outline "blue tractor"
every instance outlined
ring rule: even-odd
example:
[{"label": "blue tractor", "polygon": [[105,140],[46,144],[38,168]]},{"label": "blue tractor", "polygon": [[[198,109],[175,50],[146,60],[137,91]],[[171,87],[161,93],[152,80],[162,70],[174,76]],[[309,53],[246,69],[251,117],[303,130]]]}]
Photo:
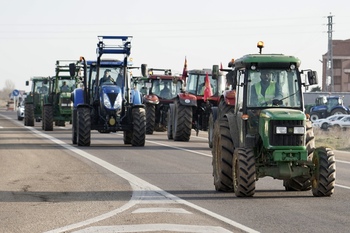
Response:
[{"label": "blue tractor", "polygon": [[[130,144],[133,146],[144,146],[145,142],[146,128],[146,119],[145,108],[142,102],[141,96],[139,91],[131,88],[131,79],[128,74],[128,58],[130,54],[132,37],[128,36],[98,36],[99,41],[97,45],[97,61],[87,61],[81,56],[81,60],[83,67],[82,86],[74,90],[72,97],[73,103],[72,126],[72,143],[81,146],[90,146],[91,140],[91,130],[96,130],[101,133],[107,133],[123,131],[124,144]],[[120,59],[102,59],[103,54],[110,54],[123,57]],[[103,76],[107,73],[110,75],[108,81],[105,81]],[[75,71],[75,65],[71,63],[71,73]]]},{"label": "blue tractor", "polygon": [[343,99],[341,96],[320,96],[316,98],[314,106],[310,108],[310,113],[309,111],[311,121],[313,122],[317,120],[322,118],[326,118],[329,116],[339,114],[350,114],[350,110],[348,107],[344,106]]}]

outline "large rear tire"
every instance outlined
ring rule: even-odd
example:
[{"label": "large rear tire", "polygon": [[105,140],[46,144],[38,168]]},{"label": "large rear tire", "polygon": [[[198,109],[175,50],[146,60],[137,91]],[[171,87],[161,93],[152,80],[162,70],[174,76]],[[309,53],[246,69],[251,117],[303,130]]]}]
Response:
[{"label": "large rear tire", "polygon": [[28,126],[34,126],[34,105],[32,104],[25,104],[25,125]]},{"label": "large rear tire", "polygon": [[146,113],[144,108],[134,108],[132,109],[133,125],[133,129],[132,138],[131,142],[132,146],[143,146],[145,145],[146,131]]},{"label": "large rear tire", "polygon": [[89,108],[83,107],[77,109],[77,145],[80,146],[90,146],[91,140],[91,119],[90,112]]},{"label": "large rear tire", "polygon": [[335,157],[333,152],[330,148],[321,147],[315,149],[313,156],[312,161],[316,168],[315,173],[312,180],[312,191],[313,195],[318,197],[331,196],[334,192],[336,174],[336,170]]},{"label": "large rear tire", "polygon": [[255,193],[256,170],[254,151],[253,149],[245,148],[237,148],[234,153],[233,158],[233,180],[235,195],[238,197],[252,197]]},{"label": "large rear tire", "polygon": [[53,110],[52,106],[48,106],[48,105],[43,107],[44,116],[42,120],[43,120],[44,131],[53,131]]},{"label": "large rear tire", "polygon": [[233,157],[234,147],[233,141],[230,134],[229,124],[227,118],[222,118],[224,119],[219,119],[215,122],[214,127],[213,143],[212,154],[212,161],[214,182],[215,190],[217,191],[230,192],[234,191],[232,176],[232,161]]},{"label": "large rear tire", "polygon": [[153,104],[146,104],[146,134],[153,134],[155,127],[155,105]]},{"label": "large rear tire", "polygon": [[192,125],[192,107],[190,106],[180,105],[179,101],[175,101],[174,115],[173,130],[173,139],[176,141],[188,141],[190,140]]}]

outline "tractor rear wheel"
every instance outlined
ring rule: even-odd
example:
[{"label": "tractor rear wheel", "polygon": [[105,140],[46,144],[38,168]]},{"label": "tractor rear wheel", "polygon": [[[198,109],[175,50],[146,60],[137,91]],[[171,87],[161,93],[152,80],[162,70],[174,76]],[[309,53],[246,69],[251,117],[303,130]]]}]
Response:
[{"label": "tractor rear wheel", "polygon": [[224,99],[220,99],[219,105],[218,108],[218,115],[219,113],[218,118],[224,117],[223,116],[226,114],[232,112],[234,112],[234,106],[226,104],[225,100]]},{"label": "tractor rear wheel", "polygon": [[133,108],[132,111],[133,125],[132,138],[131,142],[132,146],[143,146],[145,145],[146,131],[146,113],[144,108]]},{"label": "tractor rear wheel", "polygon": [[155,105],[153,104],[146,104],[146,134],[153,134],[155,127]]},{"label": "tractor rear wheel", "polygon": [[334,153],[331,149],[323,147],[315,149],[313,156],[312,161],[315,166],[315,173],[312,180],[312,192],[314,196],[320,197],[327,196],[331,196],[334,192],[336,172],[335,158]]},{"label": "tractor rear wheel", "polygon": [[213,170],[214,184],[216,191],[231,192],[234,190],[232,176],[232,160],[234,150],[234,146],[233,141],[230,134],[229,124],[227,118],[223,118],[217,120],[214,125],[213,145],[212,152],[212,162]]},{"label": "tractor rear wheel", "polygon": [[73,109],[72,112],[72,142],[73,144],[77,144],[77,109]]},{"label": "tractor rear wheel", "polygon": [[176,141],[189,141],[190,139],[192,127],[192,107],[190,106],[186,106],[179,103],[179,101],[175,101],[173,128],[173,139]]},{"label": "tractor rear wheel", "polygon": [[77,109],[77,145],[80,146],[90,146],[91,140],[91,122],[90,109],[85,107],[82,107]]},{"label": "tractor rear wheel", "polygon": [[256,171],[255,164],[255,158],[253,149],[245,148],[237,148],[234,153],[233,158],[233,180],[235,195],[238,197],[252,197],[255,193]]},{"label": "tractor rear wheel", "polygon": [[23,123],[27,126],[34,126],[34,105],[32,104],[25,104],[25,123]]},{"label": "tractor rear wheel", "polygon": [[44,114],[42,115],[44,115],[43,119],[44,131],[53,131],[53,110],[52,106],[44,106],[43,109]]},{"label": "tractor rear wheel", "polygon": [[133,133],[132,131],[123,131],[123,140],[125,145],[127,145],[131,144],[132,137]]}]

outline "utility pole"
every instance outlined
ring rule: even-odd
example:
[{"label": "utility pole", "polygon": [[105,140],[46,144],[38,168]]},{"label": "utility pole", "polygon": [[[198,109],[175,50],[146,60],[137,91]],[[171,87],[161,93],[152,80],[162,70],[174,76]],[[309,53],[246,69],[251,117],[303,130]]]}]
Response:
[{"label": "utility pole", "polygon": [[[332,94],[334,91],[334,86],[333,67],[333,48],[332,41],[333,23],[333,17],[334,16],[330,15],[326,18],[328,18],[328,22],[327,27],[328,25],[328,32],[327,30],[328,36],[328,43],[327,62],[327,70],[326,75],[327,73],[326,82],[328,84],[330,84]],[[329,90],[329,86],[328,85],[327,90]]]}]

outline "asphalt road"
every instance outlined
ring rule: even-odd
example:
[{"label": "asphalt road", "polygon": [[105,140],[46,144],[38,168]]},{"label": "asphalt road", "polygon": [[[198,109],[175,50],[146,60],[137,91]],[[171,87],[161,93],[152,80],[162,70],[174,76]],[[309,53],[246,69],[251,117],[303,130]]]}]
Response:
[{"label": "asphalt road", "polygon": [[41,130],[41,123],[36,123],[35,127],[24,127],[22,121],[18,121],[14,112],[0,111],[0,232],[162,232],[323,232],[350,232],[350,152],[335,151],[337,169],[336,188],[333,196],[324,198],[313,197],[311,191],[301,192],[285,192],[281,181],[268,178],[259,179],[256,184],[256,192],[253,198],[236,198],[233,193],[216,192],[213,183],[211,160],[211,152],[208,146],[206,132],[201,132],[197,138],[194,131],[189,142],[170,142],[164,132],[156,132],[152,135],[147,135],[145,147],[137,148],[124,145],[121,134],[100,134],[93,131],[91,147],[78,147],[71,144],[71,126],[61,127],[54,127],[54,131],[48,132]]}]

